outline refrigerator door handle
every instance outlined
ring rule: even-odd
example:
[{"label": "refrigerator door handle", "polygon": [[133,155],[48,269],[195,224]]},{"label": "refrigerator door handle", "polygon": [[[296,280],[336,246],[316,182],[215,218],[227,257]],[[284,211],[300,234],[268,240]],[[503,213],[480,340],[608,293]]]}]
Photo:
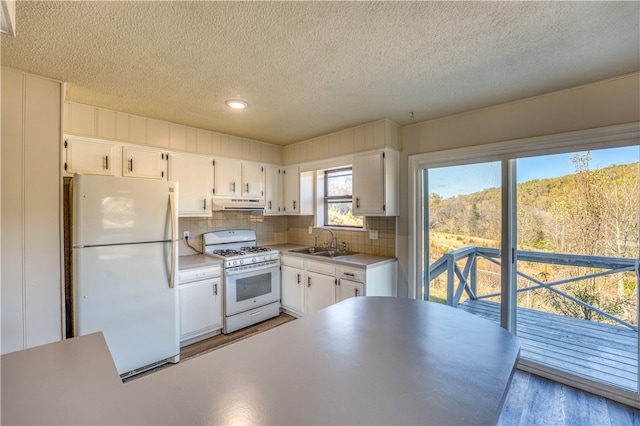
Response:
[{"label": "refrigerator door handle", "polygon": [[171,219],[170,218],[171,226],[171,248],[170,252],[171,260],[171,264],[169,284],[170,289],[175,287],[176,266],[176,262],[175,249],[177,237],[176,217],[175,196],[174,192],[169,192],[169,199]]}]

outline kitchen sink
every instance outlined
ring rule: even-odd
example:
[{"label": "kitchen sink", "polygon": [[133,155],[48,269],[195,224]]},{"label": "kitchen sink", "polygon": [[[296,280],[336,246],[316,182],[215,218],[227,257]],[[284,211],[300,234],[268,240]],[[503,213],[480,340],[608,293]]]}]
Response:
[{"label": "kitchen sink", "polygon": [[346,251],[342,251],[328,250],[330,251],[325,251],[317,252],[313,254],[314,256],[333,257],[339,257],[356,254],[358,253],[354,252]]},{"label": "kitchen sink", "polygon": [[333,249],[327,249],[320,247],[304,247],[306,248],[292,249],[288,251],[295,253],[309,254],[314,256],[329,257],[337,257],[350,255],[357,254],[356,252],[346,251],[340,251]]},{"label": "kitchen sink", "polygon": [[291,252],[296,253],[313,254],[318,254],[321,252],[325,252],[325,249],[317,247],[304,247],[306,248],[292,249],[288,251]]}]

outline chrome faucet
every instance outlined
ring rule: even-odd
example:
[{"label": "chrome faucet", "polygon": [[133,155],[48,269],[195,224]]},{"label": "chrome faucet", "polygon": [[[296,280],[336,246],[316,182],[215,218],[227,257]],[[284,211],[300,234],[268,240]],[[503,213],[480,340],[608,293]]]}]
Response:
[{"label": "chrome faucet", "polygon": [[[327,228],[315,228],[318,229],[320,231],[316,237],[316,242],[320,232],[325,231],[329,232],[331,236],[329,248],[334,248],[335,246],[334,236],[333,231]],[[316,244],[317,246],[317,243]]]}]

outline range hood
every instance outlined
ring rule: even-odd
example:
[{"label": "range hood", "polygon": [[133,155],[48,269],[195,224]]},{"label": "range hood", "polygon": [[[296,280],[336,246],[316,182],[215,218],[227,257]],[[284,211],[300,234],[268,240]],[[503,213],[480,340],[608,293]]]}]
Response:
[{"label": "range hood", "polygon": [[264,210],[265,206],[264,198],[260,199],[238,198],[214,197],[212,199],[212,211],[229,210],[240,210],[251,211]]}]

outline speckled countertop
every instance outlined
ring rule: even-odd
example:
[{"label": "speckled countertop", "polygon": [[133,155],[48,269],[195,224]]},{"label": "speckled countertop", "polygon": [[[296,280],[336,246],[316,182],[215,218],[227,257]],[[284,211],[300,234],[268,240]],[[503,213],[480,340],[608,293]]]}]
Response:
[{"label": "speckled countertop", "polygon": [[211,256],[200,254],[195,254],[193,255],[179,256],[179,270],[193,269],[194,268],[209,266],[222,265],[222,260],[215,258]]},{"label": "speckled countertop", "polygon": [[300,257],[310,260],[328,262],[335,264],[341,264],[347,266],[353,266],[363,268],[378,266],[387,263],[393,262],[397,260],[395,257],[381,256],[361,253],[350,255],[330,258],[321,256],[315,256],[310,254],[290,252],[290,250],[308,247],[304,245],[288,244],[280,244],[278,245],[270,245],[269,247],[279,251],[284,255],[288,255]]},{"label": "speckled countertop", "polygon": [[[240,423],[262,425],[343,425],[400,424],[461,425],[496,424],[518,360],[520,348],[517,337],[497,325],[458,309],[425,301],[392,297],[353,297],[317,312],[238,342],[125,383],[121,382],[102,333],[83,336],[2,355],[2,424],[208,425]],[[474,363],[469,362],[469,353],[474,354]]]}]

